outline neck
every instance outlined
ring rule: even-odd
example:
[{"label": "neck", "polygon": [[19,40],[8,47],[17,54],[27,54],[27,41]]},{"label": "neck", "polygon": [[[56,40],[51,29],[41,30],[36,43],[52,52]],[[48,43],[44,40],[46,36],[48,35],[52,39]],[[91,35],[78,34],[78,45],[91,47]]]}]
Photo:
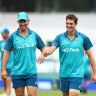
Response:
[{"label": "neck", "polygon": [[28,32],[28,28],[24,30],[20,29],[19,30],[20,33],[23,34],[27,34]]},{"label": "neck", "polygon": [[23,30],[19,29],[20,34],[24,37],[22,38],[25,38],[28,32],[28,28],[25,30]]},{"label": "neck", "polygon": [[69,32],[68,31],[68,36],[75,36],[76,30],[73,31]]},{"label": "neck", "polygon": [[6,41],[9,39],[7,38],[5,39],[3,40]]}]

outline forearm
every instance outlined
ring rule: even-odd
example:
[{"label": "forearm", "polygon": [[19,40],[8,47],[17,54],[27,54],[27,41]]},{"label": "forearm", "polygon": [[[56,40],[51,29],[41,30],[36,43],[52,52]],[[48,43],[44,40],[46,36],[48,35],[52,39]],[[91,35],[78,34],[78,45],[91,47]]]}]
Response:
[{"label": "forearm", "polygon": [[96,66],[94,56],[92,55],[93,56],[89,56],[89,58],[93,71],[94,74],[96,74]]},{"label": "forearm", "polygon": [[6,70],[6,66],[10,55],[10,51],[9,53],[6,49],[3,56],[2,69],[2,70]]},{"label": "forearm", "polygon": [[56,49],[56,47],[55,46],[51,46],[48,50],[47,48],[47,55],[51,55]]},{"label": "forearm", "polygon": [[54,52],[52,48],[51,47],[46,51],[48,51],[48,55],[50,55]]}]

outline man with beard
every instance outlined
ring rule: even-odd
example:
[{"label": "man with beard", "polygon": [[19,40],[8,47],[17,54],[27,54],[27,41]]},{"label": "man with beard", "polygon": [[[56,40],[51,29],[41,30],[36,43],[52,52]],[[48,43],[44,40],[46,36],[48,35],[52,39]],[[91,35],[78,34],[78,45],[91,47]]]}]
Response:
[{"label": "man with beard", "polygon": [[8,40],[5,47],[5,51],[3,59],[2,73],[1,76],[4,80],[5,79],[7,74],[6,70],[6,66],[9,56],[10,52],[14,47],[14,56],[13,65],[11,73],[12,77],[13,87],[15,90],[15,92],[16,96],[25,96],[25,85],[27,89],[28,96],[36,96],[37,90],[37,72],[36,61],[36,57],[35,50],[36,52],[36,47],[42,52],[46,49],[44,44],[42,40],[39,35],[35,32],[29,29],[28,26],[30,21],[26,12],[20,12],[18,15],[17,20],[18,25],[19,23],[19,28],[12,34],[11,35]]},{"label": "man with beard", "polygon": [[[9,58],[6,69],[7,71],[7,75],[6,79],[3,79],[4,87],[6,96],[10,96],[11,90],[11,81],[12,83],[11,78],[11,70],[13,63],[13,51],[11,51],[11,53],[9,57]],[[0,45],[1,57],[1,72],[2,70],[2,63],[4,52],[4,48],[8,39],[9,35],[9,30],[7,28],[3,28],[0,32],[3,39],[4,40],[0,41]]]},{"label": "man with beard", "polygon": [[70,14],[66,16],[66,27],[67,31],[58,35],[53,42],[51,47],[38,58],[37,61],[41,63],[42,62],[44,61],[44,56],[51,55],[59,46],[59,54],[60,68],[59,72],[60,82],[60,89],[62,92],[63,96],[79,96],[79,92],[80,92],[82,86],[82,82],[84,75],[84,67],[83,62],[84,58],[83,49],[85,49],[90,61],[91,65],[92,65],[93,73],[92,80],[93,78],[94,83],[96,83],[96,66],[94,57],[92,53],[92,49],[91,49],[93,45],[92,44],[88,37],[80,32],[76,30],[77,23],[78,19],[74,14]]}]

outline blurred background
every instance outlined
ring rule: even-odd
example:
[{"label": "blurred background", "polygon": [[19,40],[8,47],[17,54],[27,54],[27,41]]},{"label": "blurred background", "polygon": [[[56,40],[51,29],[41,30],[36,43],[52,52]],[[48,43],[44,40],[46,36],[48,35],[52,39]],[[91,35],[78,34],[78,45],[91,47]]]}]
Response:
[{"label": "blurred background", "polygon": [[[94,46],[92,49],[96,61],[96,0],[0,0],[0,30],[5,27],[9,29],[10,30],[10,34],[14,32],[18,27],[17,20],[17,16],[18,12],[24,11],[28,13],[30,21],[29,28],[35,31],[40,35],[44,42],[47,47],[50,47],[52,42],[56,36],[57,35],[66,31],[65,23],[66,14],[67,16],[70,12],[71,13],[75,14],[78,18],[79,19],[78,21],[77,30],[87,35],[90,39]],[[51,94],[56,94],[54,95],[47,95],[50,96],[61,96],[61,93],[58,93],[58,91],[54,91],[54,90],[58,90],[60,85],[59,82],[59,59],[59,53],[58,48],[51,56],[47,57],[44,63],[45,64],[37,64],[38,74],[38,90],[53,90]],[[90,86],[89,84],[88,89],[89,92],[87,96],[95,96],[94,93],[96,90],[96,84],[95,86],[91,80]],[[0,91],[4,87],[1,78],[0,80]],[[38,96],[46,96],[44,95],[46,91],[38,91],[42,93],[38,93],[38,94],[43,94]],[[40,54],[40,52],[37,48],[36,52],[37,58]],[[1,36],[0,35],[0,40],[2,40]],[[83,96],[82,94],[79,96]],[[60,95],[55,95],[58,94]]]}]

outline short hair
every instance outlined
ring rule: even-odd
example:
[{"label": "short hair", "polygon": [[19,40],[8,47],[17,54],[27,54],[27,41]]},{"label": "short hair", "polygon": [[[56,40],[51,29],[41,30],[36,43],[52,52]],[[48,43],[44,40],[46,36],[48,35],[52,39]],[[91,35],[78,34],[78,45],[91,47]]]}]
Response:
[{"label": "short hair", "polygon": [[66,16],[66,21],[67,19],[74,20],[75,24],[77,24],[78,20],[78,19],[74,14],[70,14]]}]

